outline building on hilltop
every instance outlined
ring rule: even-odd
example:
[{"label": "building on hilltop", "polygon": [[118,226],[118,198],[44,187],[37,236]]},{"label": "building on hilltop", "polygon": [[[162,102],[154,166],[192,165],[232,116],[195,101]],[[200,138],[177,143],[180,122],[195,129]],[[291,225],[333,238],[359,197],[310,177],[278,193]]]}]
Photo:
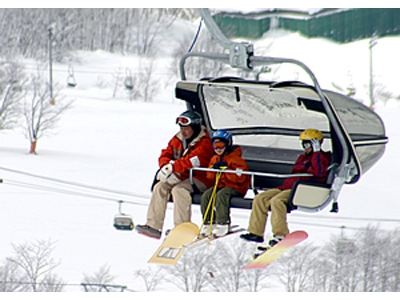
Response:
[{"label": "building on hilltop", "polygon": [[277,8],[273,9],[255,9],[247,12],[235,11],[220,11],[213,15],[214,20],[227,37],[238,38],[256,39],[261,38],[263,34],[273,29],[281,29],[298,32],[307,37],[324,37],[341,43],[345,43],[374,36],[380,37],[394,35],[400,35],[400,8],[332,8],[310,9],[284,9]]}]

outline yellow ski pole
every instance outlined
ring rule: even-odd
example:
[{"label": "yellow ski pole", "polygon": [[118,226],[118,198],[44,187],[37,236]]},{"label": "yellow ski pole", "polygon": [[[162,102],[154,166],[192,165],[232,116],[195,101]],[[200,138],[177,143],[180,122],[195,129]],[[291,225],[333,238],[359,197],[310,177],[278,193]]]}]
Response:
[{"label": "yellow ski pole", "polygon": [[[210,230],[209,235],[213,234],[212,233],[212,226],[214,215],[214,210],[216,199],[216,195],[219,181],[221,176],[222,176],[222,172],[217,172],[216,178],[212,193],[210,197],[208,205],[205,213],[203,219],[202,224],[200,230],[201,232],[201,230],[204,225],[206,219],[211,208],[210,226]],[[226,169],[226,167],[221,167],[221,171],[222,170]]]}]

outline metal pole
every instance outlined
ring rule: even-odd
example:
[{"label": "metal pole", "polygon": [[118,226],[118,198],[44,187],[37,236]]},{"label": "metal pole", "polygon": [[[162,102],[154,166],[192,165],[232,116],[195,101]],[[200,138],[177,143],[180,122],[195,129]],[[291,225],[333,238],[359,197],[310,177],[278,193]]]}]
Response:
[{"label": "metal pole", "polygon": [[50,103],[53,104],[54,104],[53,93],[53,88],[52,69],[52,29],[51,26],[48,30],[49,40],[49,87]]},{"label": "metal pole", "polygon": [[372,37],[369,43],[370,64],[370,68],[369,73],[370,71],[369,77],[370,75],[369,88],[370,107],[372,109],[374,109],[374,91],[373,72],[373,64],[372,53],[372,49],[377,43],[376,37]]}]

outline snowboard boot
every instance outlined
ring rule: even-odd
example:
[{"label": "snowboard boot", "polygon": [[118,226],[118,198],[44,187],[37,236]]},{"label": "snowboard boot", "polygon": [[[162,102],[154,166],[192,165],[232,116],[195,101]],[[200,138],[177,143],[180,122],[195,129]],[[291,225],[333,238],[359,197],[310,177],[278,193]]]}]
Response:
[{"label": "snowboard boot", "polygon": [[279,242],[283,240],[284,236],[274,236],[274,237],[268,240],[268,243],[269,247],[272,247],[279,243]]},{"label": "snowboard boot", "polygon": [[275,236],[268,240],[267,245],[262,245],[257,247],[257,249],[264,252],[268,250],[280,242],[284,237],[285,236]]},{"label": "snowboard boot", "polygon": [[161,238],[161,231],[153,228],[147,225],[137,225],[136,228],[137,232],[141,234],[145,235],[152,238],[159,239]]},{"label": "snowboard boot", "polygon": [[264,238],[261,236],[256,235],[251,233],[246,233],[248,234],[244,234],[240,235],[240,238],[244,239],[244,240],[258,243],[262,243],[264,242]]}]

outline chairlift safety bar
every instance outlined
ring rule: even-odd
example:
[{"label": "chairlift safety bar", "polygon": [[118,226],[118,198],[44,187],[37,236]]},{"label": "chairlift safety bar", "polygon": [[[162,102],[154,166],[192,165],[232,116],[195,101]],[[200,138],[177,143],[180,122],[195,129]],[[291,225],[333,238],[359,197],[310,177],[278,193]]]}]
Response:
[{"label": "chairlift safety bar", "polygon": [[190,176],[190,181],[192,185],[193,183],[193,170],[198,171],[214,172],[231,173],[238,175],[238,176],[243,175],[250,175],[251,177],[251,188],[254,192],[255,189],[254,184],[254,180],[255,176],[269,177],[280,178],[303,177],[312,177],[313,175],[309,173],[289,174],[264,173],[260,172],[244,171],[239,169],[235,170],[224,170],[220,169],[220,170],[209,168],[201,168],[197,167],[199,168],[192,168],[189,170]]}]

